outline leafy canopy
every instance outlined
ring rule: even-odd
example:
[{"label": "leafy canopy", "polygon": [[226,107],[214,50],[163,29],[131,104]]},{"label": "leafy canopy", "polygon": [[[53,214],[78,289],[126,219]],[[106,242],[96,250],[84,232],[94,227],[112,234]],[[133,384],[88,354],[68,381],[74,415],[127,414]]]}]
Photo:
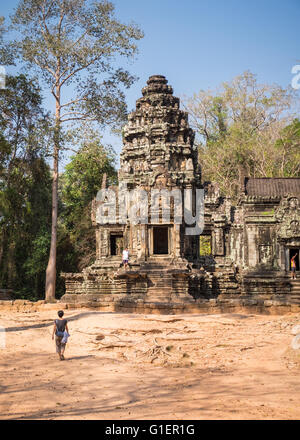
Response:
[{"label": "leafy canopy", "polygon": [[[186,100],[186,107],[191,116],[192,125],[196,132],[196,142],[199,152],[199,160],[202,166],[204,180],[217,181],[223,194],[236,198],[238,194],[240,172],[252,177],[291,177],[299,175],[299,153],[296,148],[299,143],[296,127],[292,121],[295,116],[295,95],[293,91],[276,85],[258,84],[257,80],[255,75],[248,71],[229,82],[222,84],[222,88],[216,92],[202,90],[191,98]],[[293,141],[288,149],[286,134],[292,135]],[[284,129],[292,123],[291,129]]]},{"label": "leafy canopy", "polygon": [[[51,92],[63,111],[58,118],[60,122],[70,121],[95,120],[102,125],[115,124],[124,119],[126,112],[125,98],[120,86],[130,87],[135,78],[129,72],[117,66],[121,57],[132,58],[137,51],[136,41],[143,37],[143,32],[134,24],[126,25],[118,21],[114,14],[114,5],[107,1],[67,0],[21,0],[12,19],[12,29],[19,32],[20,36],[14,40],[14,48],[22,59],[31,67],[37,68],[42,79],[50,88]],[[71,91],[64,96],[72,96],[61,103],[61,87],[72,87]]]}]

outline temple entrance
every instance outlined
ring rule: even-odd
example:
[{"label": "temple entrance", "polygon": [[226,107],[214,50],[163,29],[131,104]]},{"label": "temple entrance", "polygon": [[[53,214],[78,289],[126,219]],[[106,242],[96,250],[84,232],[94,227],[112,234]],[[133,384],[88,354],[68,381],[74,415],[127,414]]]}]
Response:
[{"label": "temple entrance", "polygon": [[167,254],[169,253],[168,232],[168,227],[161,226],[163,227],[154,227],[153,230],[153,253],[159,255],[163,254]]},{"label": "temple entrance", "polygon": [[110,247],[111,255],[120,255],[122,254],[123,246],[123,235],[119,234],[111,234],[110,239]]},{"label": "temple entrance", "polygon": [[289,266],[291,270],[291,259],[294,255],[298,254],[297,255],[295,259],[296,267],[296,271],[299,271],[299,253],[300,249],[294,248],[293,248],[289,250]]}]

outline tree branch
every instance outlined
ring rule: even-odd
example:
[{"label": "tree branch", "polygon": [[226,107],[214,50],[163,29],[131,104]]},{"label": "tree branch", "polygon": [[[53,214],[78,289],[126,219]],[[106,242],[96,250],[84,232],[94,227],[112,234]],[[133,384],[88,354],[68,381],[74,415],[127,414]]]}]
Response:
[{"label": "tree branch", "polygon": [[69,105],[77,103],[86,99],[87,98],[84,97],[80,98],[73,100],[61,105],[61,108],[69,106]]},{"label": "tree branch", "polygon": [[48,66],[47,65],[43,66],[42,66],[36,58],[33,58],[34,61],[42,70],[45,69],[54,77],[55,77],[55,72]]},{"label": "tree branch", "polygon": [[72,111],[65,113],[60,117],[63,118],[69,115],[78,115],[87,116],[88,114],[89,113],[84,113],[77,111]]},{"label": "tree branch", "polygon": [[65,16],[64,3],[63,4],[63,5],[61,13],[60,20],[58,26],[58,33],[60,37],[61,34],[61,28],[64,17]]},{"label": "tree branch", "polygon": [[92,122],[96,120],[95,118],[87,118],[87,117],[83,115],[84,116],[80,117],[68,118],[64,120],[60,119],[60,122],[64,122],[73,121],[78,121],[83,120]]},{"label": "tree branch", "polygon": [[52,0],[52,1],[49,6],[48,10],[45,15],[45,10],[43,6],[43,14],[45,17],[46,19],[47,17],[47,16],[49,13],[55,1],[56,0]]},{"label": "tree branch", "polygon": [[[86,30],[72,45],[67,49],[69,50],[73,49],[86,34],[87,34],[88,30]],[[66,71],[66,69],[65,71],[62,75],[67,72]]]},{"label": "tree branch", "polygon": [[[100,55],[94,58],[89,62],[87,64],[83,65],[78,68],[74,70],[65,78],[64,78],[60,84],[60,86],[61,86],[73,76],[80,71],[85,69],[91,65],[101,57]],[[60,78],[62,78],[64,74],[65,74],[67,70],[65,70],[60,76]]]}]

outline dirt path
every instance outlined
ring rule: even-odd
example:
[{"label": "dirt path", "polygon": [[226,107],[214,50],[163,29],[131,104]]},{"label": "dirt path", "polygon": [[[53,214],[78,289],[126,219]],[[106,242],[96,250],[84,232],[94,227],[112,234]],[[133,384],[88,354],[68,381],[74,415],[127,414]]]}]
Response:
[{"label": "dirt path", "polygon": [[217,315],[133,315],[97,312],[83,309],[74,311],[66,311],[65,316],[69,321],[70,337],[64,363],[58,360],[51,337],[52,324],[57,312],[46,311],[31,313],[0,312],[0,325],[6,328],[6,350],[0,349],[0,419],[234,419],[300,419],[300,353],[291,348],[291,328],[300,322],[298,315],[278,316],[229,314]]}]

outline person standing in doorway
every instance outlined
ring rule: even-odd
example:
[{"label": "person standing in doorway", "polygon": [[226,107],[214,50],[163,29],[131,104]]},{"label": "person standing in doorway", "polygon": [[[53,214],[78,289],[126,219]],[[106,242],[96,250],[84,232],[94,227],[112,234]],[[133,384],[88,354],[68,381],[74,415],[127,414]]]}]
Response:
[{"label": "person standing in doorway", "polygon": [[59,312],[58,310],[58,315],[59,319],[56,319],[54,323],[53,331],[52,336],[52,341],[54,338],[54,334],[55,336],[56,348],[56,352],[58,355],[60,360],[64,360],[64,353],[66,345],[66,344],[63,340],[65,331],[69,332],[68,328],[67,321],[66,319],[63,319],[64,313],[61,309]]},{"label": "person standing in doorway", "polygon": [[123,250],[122,257],[123,263],[125,270],[127,269],[129,258],[129,252],[127,248],[127,247]]},{"label": "person standing in doorway", "polygon": [[296,279],[296,260],[295,262],[296,257],[298,254],[297,252],[291,259],[291,267],[292,275],[292,279]]}]

